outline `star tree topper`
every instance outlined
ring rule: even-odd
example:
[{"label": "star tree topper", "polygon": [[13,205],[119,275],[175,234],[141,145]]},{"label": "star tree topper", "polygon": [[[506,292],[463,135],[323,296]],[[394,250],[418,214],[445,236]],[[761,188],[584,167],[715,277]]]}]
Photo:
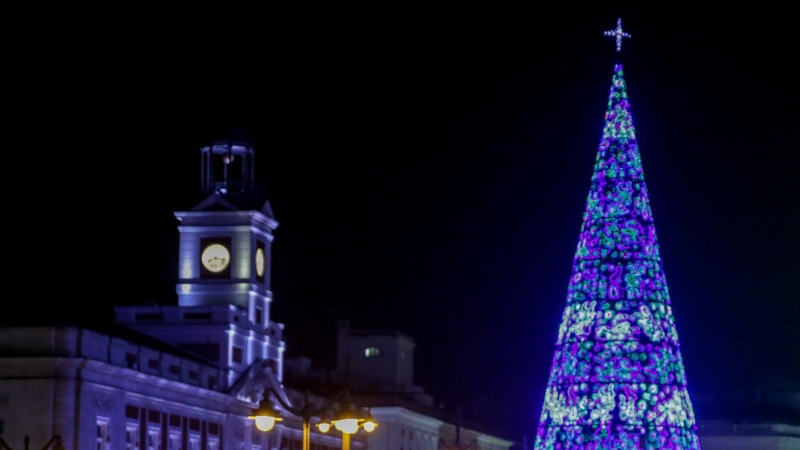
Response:
[{"label": "star tree topper", "polygon": [[619,18],[617,22],[617,27],[613,30],[604,32],[604,35],[607,36],[615,37],[616,41],[616,51],[619,52],[621,51],[622,38],[629,38],[632,36],[624,31],[623,33],[621,22],[621,18]]}]

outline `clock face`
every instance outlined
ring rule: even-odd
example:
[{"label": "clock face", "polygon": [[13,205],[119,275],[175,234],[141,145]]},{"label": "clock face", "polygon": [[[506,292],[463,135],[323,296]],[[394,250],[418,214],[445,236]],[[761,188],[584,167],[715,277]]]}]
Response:
[{"label": "clock face", "polygon": [[218,273],[226,269],[230,262],[230,254],[228,249],[224,246],[220,244],[211,244],[204,249],[201,256],[201,261],[204,267],[211,272]]},{"label": "clock face", "polygon": [[255,263],[256,273],[258,277],[262,277],[264,275],[265,265],[265,257],[263,248],[257,248],[255,256]]}]

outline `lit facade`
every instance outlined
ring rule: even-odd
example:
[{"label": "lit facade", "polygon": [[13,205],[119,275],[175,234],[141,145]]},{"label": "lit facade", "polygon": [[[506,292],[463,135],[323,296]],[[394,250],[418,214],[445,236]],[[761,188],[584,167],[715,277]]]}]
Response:
[{"label": "lit facade", "polygon": [[[265,386],[276,387],[288,404],[302,404],[300,392],[282,388],[272,370],[255,364],[233,386],[221,388],[219,381],[224,380],[225,370],[174,347],[132,332],[120,337],[76,327],[21,327],[0,329],[0,434],[8,443],[21,443],[25,435],[31,436],[33,446],[42,445],[53,435],[60,435],[66,449],[127,450],[297,450],[301,448],[301,420],[288,414],[269,432],[259,432],[248,418]],[[324,434],[313,432],[312,441],[317,450],[334,450],[341,447],[341,438],[334,433]],[[359,434],[351,443],[354,450],[366,448]],[[311,396],[312,404],[321,405],[326,399]]]},{"label": "lit facade", "polygon": [[[51,436],[60,435],[66,450],[301,450],[302,420],[283,410],[283,419],[269,432],[258,431],[249,417],[268,387],[276,390],[285,403],[302,408],[303,396],[283,386],[283,325],[270,319],[271,244],[277,224],[268,202],[259,197],[253,178],[253,146],[246,142],[223,141],[201,148],[201,179],[205,199],[190,210],[176,212],[180,236],[176,306],[136,306],[116,308],[116,325],[101,329],[72,327],[22,327],[0,328],[0,436],[15,449],[30,435],[32,448],[40,448]],[[312,450],[334,450],[342,447],[339,433],[323,434],[311,432]],[[359,433],[351,441],[352,450],[363,450],[366,444]],[[321,406],[326,399],[310,396],[311,404]]]},{"label": "lit facade", "polygon": [[[224,375],[222,370],[174,349],[148,347],[132,341],[80,328],[66,327],[27,327],[0,329],[0,346],[3,350],[0,360],[0,420],[5,421],[3,437],[10,443],[21,443],[25,435],[31,435],[34,447],[58,433],[67,449],[128,450],[206,449],[210,450],[248,448],[255,444],[247,416],[252,405],[216,388]],[[263,440],[267,436],[255,436]]]}]

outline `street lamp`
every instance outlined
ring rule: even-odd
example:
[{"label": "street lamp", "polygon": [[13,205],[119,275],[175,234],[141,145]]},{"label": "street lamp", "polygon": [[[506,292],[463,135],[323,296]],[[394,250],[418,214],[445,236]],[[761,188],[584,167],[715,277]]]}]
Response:
[{"label": "street lamp", "polygon": [[277,421],[282,421],[283,419],[279,417],[279,415],[271,401],[265,396],[261,401],[258,408],[251,413],[253,414],[247,418],[254,420],[256,428],[264,432],[270,431],[274,426]]},{"label": "street lamp", "polygon": [[[41,450],[45,450],[49,449],[54,450],[65,450],[62,444],[60,435],[55,435],[49,440]],[[13,450],[4,439],[0,436],[0,450]],[[26,435],[23,440],[24,444],[24,450],[30,450],[30,437]]]},{"label": "street lamp", "polygon": [[350,435],[356,433],[361,428],[368,432],[373,432],[377,425],[370,413],[357,408],[350,402],[349,395],[345,394],[345,398],[341,403],[339,409],[335,412],[333,420],[329,423],[323,421],[317,425],[319,430],[324,433],[329,431],[331,425],[342,433],[342,450],[350,450]]},{"label": "street lamp", "polygon": [[[360,417],[356,415],[357,411],[351,405],[347,391],[341,391],[329,402],[319,408],[314,409],[309,401],[309,391],[304,391],[304,403],[302,408],[295,408],[285,403],[276,390],[272,388],[266,388],[264,397],[258,409],[254,410],[249,418],[254,419],[259,430],[268,431],[273,427],[276,420],[281,420],[269,401],[267,393],[271,393],[278,401],[285,410],[294,415],[301,417],[303,426],[302,450],[310,450],[310,426],[312,417],[321,417],[333,409],[333,407],[341,398],[345,398],[346,410],[340,409],[337,413],[336,423],[343,420],[343,424],[338,426],[348,427],[348,420],[355,420],[356,428],[353,432],[357,431]],[[343,432],[343,450],[349,450],[349,434]],[[320,431],[325,432],[331,427],[327,424],[327,428],[320,426]],[[346,435],[347,447],[345,448],[345,439]],[[370,421],[374,424],[370,417]]]}]

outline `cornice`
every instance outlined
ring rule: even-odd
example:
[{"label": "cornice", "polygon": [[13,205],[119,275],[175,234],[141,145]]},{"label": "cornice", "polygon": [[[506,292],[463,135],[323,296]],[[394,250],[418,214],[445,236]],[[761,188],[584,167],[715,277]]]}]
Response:
[{"label": "cornice", "polygon": [[414,412],[402,407],[394,406],[389,407],[370,407],[370,413],[380,422],[381,417],[388,421],[392,419],[406,423],[411,424],[420,428],[424,428],[433,433],[438,433],[439,427],[446,422],[426,415]]}]

